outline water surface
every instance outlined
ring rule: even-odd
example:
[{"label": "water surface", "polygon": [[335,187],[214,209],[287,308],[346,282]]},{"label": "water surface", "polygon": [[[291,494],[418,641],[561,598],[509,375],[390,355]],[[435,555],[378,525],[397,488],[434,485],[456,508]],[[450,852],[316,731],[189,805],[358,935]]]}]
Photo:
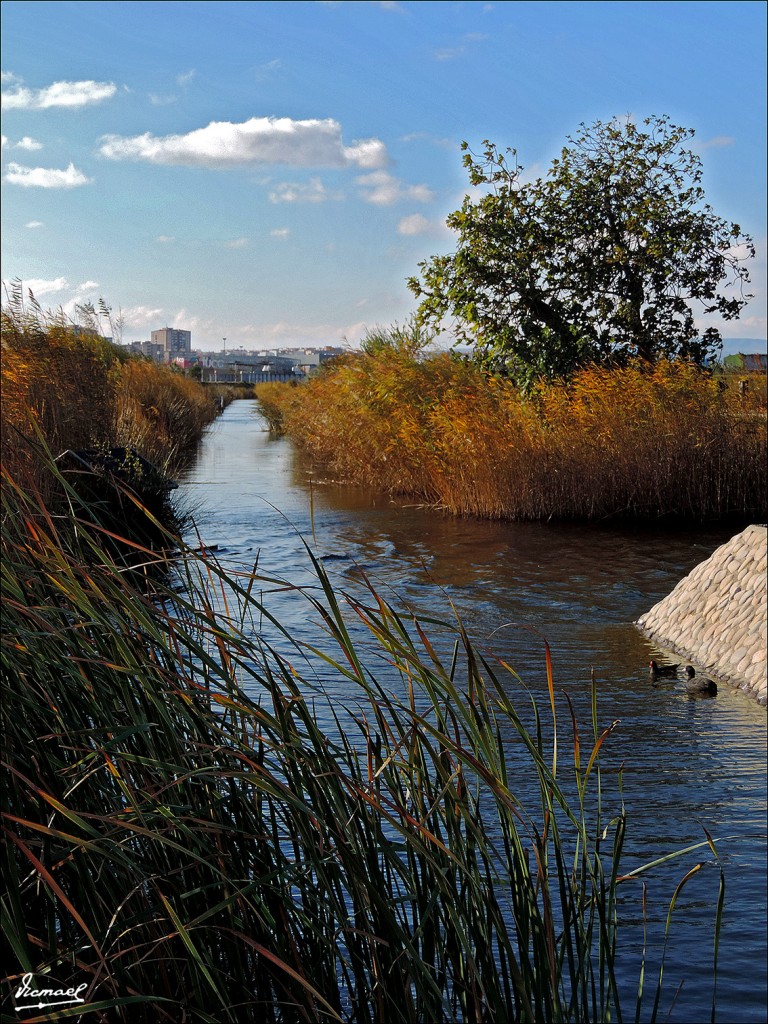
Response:
[{"label": "water surface", "polygon": [[[653,685],[647,676],[648,659],[669,654],[639,634],[632,623],[733,534],[734,529],[715,524],[691,529],[486,522],[451,518],[360,488],[339,487],[294,452],[288,440],[271,438],[251,400],[231,404],[205,437],[197,458],[182,480],[181,497],[194,510],[198,533],[232,567],[251,567],[258,557],[259,569],[300,583],[312,580],[302,538],[308,539],[341,589],[354,587],[362,570],[396,603],[407,604],[422,614],[451,617],[451,601],[475,639],[493,655],[509,663],[534,693],[544,693],[543,633],[552,649],[556,687],[568,692],[587,733],[592,671],[598,681],[600,726],[620,720],[602,761],[609,780],[623,764],[625,805],[629,813],[626,868],[702,840],[705,828],[721,842],[727,897],[718,984],[719,1019],[734,1024],[764,1020],[766,1007],[766,711],[739,691],[723,686],[715,699],[691,699],[676,679]],[[718,874],[711,852],[695,852],[661,869],[648,879],[652,921],[660,928],[674,885],[699,860],[706,866],[685,890],[673,920],[673,937],[665,969],[664,1019],[690,1024],[710,1019],[712,938]],[[275,595],[279,617],[301,638],[315,630],[304,604],[293,595]],[[637,943],[628,937],[620,964],[627,987],[635,983]],[[627,922],[639,920],[639,886],[624,898]],[[354,702],[343,681],[326,680],[334,701]],[[510,690],[525,700],[525,690],[510,677]],[[671,1009],[675,988],[684,985]]]}]

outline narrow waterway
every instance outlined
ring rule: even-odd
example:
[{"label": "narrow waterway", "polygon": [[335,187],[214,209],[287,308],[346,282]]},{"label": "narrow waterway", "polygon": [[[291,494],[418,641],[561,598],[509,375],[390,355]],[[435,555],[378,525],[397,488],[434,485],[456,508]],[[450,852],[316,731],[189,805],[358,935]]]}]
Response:
[{"label": "narrow waterway", "polygon": [[[624,802],[629,814],[626,869],[705,839],[703,829],[724,840],[719,847],[726,873],[726,904],[718,981],[719,1020],[734,1024],[766,1019],[766,711],[740,692],[723,686],[715,699],[691,699],[676,679],[653,686],[646,671],[649,659],[666,653],[639,635],[632,623],[735,531],[716,525],[686,531],[632,527],[500,523],[453,519],[364,490],[329,483],[283,439],[272,439],[251,400],[231,404],[205,436],[197,458],[180,482],[181,503],[193,511],[198,535],[232,567],[252,566],[258,557],[260,570],[299,582],[309,574],[303,538],[308,540],[340,587],[352,586],[361,569],[393,600],[427,614],[450,618],[452,602],[474,638],[513,667],[532,692],[544,692],[543,642],[528,626],[546,636],[552,651],[556,686],[569,692],[585,732],[589,729],[590,672],[597,676],[600,725],[621,721],[605,750],[606,774],[624,767]],[[648,877],[648,899],[655,922],[662,922],[675,884],[695,862],[706,866],[686,888],[673,917],[661,1018],[686,1024],[709,1020],[712,995],[712,938],[718,874],[711,852],[698,850]],[[311,628],[305,603],[277,594],[279,618],[299,636]],[[630,941],[619,962],[628,986],[636,973],[636,949]],[[328,687],[335,701],[354,700],[341,682]],[[637,901],[628,900],[627,925],[637,924]]]}]

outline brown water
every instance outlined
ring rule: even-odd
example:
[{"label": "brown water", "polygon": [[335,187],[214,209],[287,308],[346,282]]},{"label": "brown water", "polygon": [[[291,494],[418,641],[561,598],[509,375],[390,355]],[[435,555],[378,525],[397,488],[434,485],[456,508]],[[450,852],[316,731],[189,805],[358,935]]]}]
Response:
[{"label": "brown water", "polygon": [[[449,617],[452,601],[474,638],[511,665],[534,694],[545,687],[543,643],[527,626],[544,633],[552,650],[556,685],[570,694],[585,733],[589,726],[590,672],[597,674],[600,725],[621,720],[602,758],[607,777],[624,765],[624,801],[629,814],[626,869],[704,839],[703,829],[724,840],[720,849],[726,872],[726,905],[718,982],[718,1019],[733,1024],[766,1018],[766,711],[740,692],[723,686],[715,700],[691,699],[676,679],[652,686],[647,673],[648,660],[667,653],[640,635],[632,623],[736,531],[716,525],[684,530],[607,526],[501,523],[453,519],[364,490],[324,483],[285,439],[271,439],[251,400],[233,403],[208,433],[180,488],[182,500],[194,509],[197,527],[206,544],[218,544],[221,561],[234,567],[251,566],[258,555],[260,568],[300,583],[311,579],[302,536],[310,540],[340,589],[353,587],[361,569],[397,603],[406,603],[421,613]],[[685,890],[674,914],[660,1019],[693,1024],[710,1018],[713,919],[718,877],[712,854],[700,850],[664,866],[648,879],[652,932],[656,946],[671,892],[686,870],[701,860],[706,866]],[[630,893],[626,898],[627,940],[621,939],[620,973],[630,992],[636,981],[639,901]],[[304,605],[289,595],[275,595],[271,606],[300,639],[315,631]],[[344,681],[324,680],[332,699],[343,706],[355,702]],[[676,988],[684,985],[669,1013]]]}]

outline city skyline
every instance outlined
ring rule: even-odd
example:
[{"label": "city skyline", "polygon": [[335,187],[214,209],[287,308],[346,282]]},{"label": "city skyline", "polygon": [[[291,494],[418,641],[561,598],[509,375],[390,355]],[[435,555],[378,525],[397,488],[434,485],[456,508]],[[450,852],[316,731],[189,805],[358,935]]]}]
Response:
[{"label": "city skyline", "polygon": [[459,146],[464,139],[476,150],[485,138],[516,149],[528,176],[540,176],[581,122],[663,114],[697,132],[692,145],[703,161],[705,195],[715,211],[754,237],[758,253],[750,268],[754,296],[739,320],[721,326],[726,339],[766,338],[765,5],[755,2],[560,2],[93,3],[9,0],[3,4],[3,279],[21,279],[44,307],[65,308],[101,298],[125,319],[124,340],[142,340],[162,325],[191,331],[202,349],[256,345],[270,348],[357,344],[367,328],[404,321],[417,305],[405,284],[423,259],[454,249],[454,236],[443,223],[468,189]]}]

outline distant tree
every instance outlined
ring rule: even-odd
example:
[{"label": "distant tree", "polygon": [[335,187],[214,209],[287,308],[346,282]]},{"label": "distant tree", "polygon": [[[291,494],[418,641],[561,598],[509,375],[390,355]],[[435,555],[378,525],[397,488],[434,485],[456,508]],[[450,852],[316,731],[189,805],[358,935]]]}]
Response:
[{"label": "distant tree", "polygon": [[415,359],[434,341],[434,333],[426,330],[411,317],[402,325],[395,323],[387,327],[376,326],[367,330],[360,343],[361,351],[368,355],[376,355],[388,351],[400,353]]},{"label": "distant tree", "polygon": [[689,358],[700,363],[720,352],[720,333],[712,327],[699,334],[693,309],[734,320],[751,296],[743,293],[750,276],[744,262],[756,254],[751,238],[720,217],[704,201],[701,160],[683,145],[695,135],[693,130],[675,126],[665,116],[645,119],[643,128],[623,118],[581,127],[543,178],[525,181],[514,149],[502,153],[488,140],[480,157],[461,144],[472,187],[489,189],[483,196],[467,195],[461,208],[447,217],[447,225],[458,232],[457,252],[420,263],[421,277],[408,280],[409,287],[421,301],[417,316],[421,323],[437,326],[452,318],[457,343],[472,343],[476,358],[491,369],[510,375],[524,385],[538,377],[567,375],[580,365],[635,356],[651,361],[661,356]]}]

